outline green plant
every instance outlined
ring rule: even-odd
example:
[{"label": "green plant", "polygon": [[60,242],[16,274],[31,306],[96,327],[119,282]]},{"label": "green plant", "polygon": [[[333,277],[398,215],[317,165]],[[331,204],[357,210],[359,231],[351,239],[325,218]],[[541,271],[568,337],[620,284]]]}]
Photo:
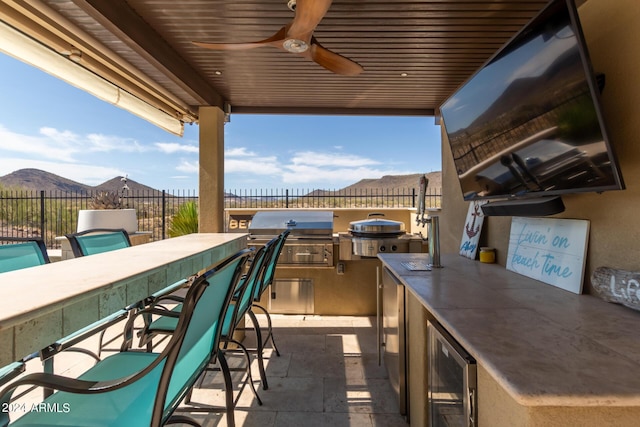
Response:
[{"label": "green plant", "polygon": [[198,232],[198,211],[196,202],[192,201],[189,201],[182,204],[172,218],[168,231],[169,237],[175,237]]}]

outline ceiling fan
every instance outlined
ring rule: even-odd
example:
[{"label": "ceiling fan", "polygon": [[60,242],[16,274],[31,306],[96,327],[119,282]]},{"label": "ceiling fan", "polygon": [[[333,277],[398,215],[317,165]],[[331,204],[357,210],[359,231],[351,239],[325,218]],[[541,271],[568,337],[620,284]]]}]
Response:
[{"label": "ceiling fan", "polygon": [[257,42],[241,43],[219,43],[193,42],[196,46],[217,50],[246,50],[266,46],[272,46],[304,57],[335,73],[343,75],[358,75],[363,71],[363,67],[351,60],[325,48],[314,38],[313,33],[331,5],[332,0],[289,0],[289,8],[295,11],[295,16],[293,20],[269,38]]}]

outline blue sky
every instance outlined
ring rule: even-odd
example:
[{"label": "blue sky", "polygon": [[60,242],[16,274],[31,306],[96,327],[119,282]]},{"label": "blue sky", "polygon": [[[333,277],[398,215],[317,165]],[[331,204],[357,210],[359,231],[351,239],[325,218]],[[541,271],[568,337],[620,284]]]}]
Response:
[{"label": "blue sky", "polygon": [[[186,125],[183,138],[170,134],[128,112],[106,103],[39,70],[0,53],[0,176],[25,168],[38,168],[89,185],[96,185],[116,176],[127,174],[131,179],[158,189],[185,190],[198,189],[198,125]],[[230,123],[225,125],[225,188],[229,190],[279,188],[314,189],[337,189],[366,178],[437,171],[441,169],[440,130],[432,117],[366,117],[251,115],[232,114]]]}]

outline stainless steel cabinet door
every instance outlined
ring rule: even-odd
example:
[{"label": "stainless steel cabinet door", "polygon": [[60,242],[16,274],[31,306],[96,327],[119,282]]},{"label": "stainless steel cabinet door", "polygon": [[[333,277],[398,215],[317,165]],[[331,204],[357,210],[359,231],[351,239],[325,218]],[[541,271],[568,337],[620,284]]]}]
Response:
[{"label": "stainless steel cabinet door", "polygon": [[397,392],[400,414],[407,415],[407,391],[406,382],[407,368],[405,350],[405,309],[404,286],[396,280],[394,276],[386,268],[383,270],[382,289],[383,325],[383,354],[384,362],[392,387]]}]

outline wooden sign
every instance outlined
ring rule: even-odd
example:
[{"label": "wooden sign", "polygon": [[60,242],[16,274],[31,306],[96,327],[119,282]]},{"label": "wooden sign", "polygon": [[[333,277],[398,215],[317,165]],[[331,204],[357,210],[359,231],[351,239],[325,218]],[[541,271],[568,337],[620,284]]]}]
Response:
[{"label": "wooden sign", "polygon": [[598,267],[593,273],[591,277],[591,284],[597,295],[605,301],[624,305],[625,306],[640,311],[640,272],[634,272],[604,267]]},{"label": "wooden sign", "polygon": [[583,220],[513,217],[511,227],[507,260],[507,269],[526,276],[577,294],[582,292],[583,281],[589,228],[589,221]]},{"label": "wooden sign", "polygon": [[468,212],[462,236],[459,253],[466,258],[475,259],[484,219],[484,215],[481,206],[487,202],[485,201],[472,201],[469,206]]}]

